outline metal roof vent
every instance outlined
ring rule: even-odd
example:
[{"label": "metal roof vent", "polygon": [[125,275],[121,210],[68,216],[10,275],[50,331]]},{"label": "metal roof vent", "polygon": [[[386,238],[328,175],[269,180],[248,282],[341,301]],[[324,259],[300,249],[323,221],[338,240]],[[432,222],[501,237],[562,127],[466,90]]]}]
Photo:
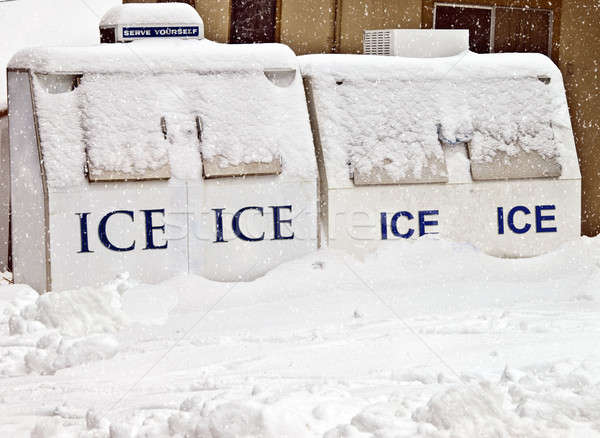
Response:
[{"label": "metal roof vent", "polygon": [[180,3],[130,3],[113,7],[103,16],[100,22],[100,31],[101,43],[116,43],[128,42],[141,39],[158,38],[203,39],[204,35],[203,21],[194,8],[188,4]]}]

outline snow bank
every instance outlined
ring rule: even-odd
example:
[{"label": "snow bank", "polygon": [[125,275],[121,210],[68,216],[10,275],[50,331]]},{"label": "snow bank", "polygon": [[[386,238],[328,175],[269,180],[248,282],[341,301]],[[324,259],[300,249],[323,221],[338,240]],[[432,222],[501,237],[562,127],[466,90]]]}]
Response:
[{"label": "snow bank", "polygon": [[103,287],[97,288],[88,288],[43,294],[36,301],[34,305],[29,306],[22,310],[21,315],[24,320],[41,322],[47,328],[57,330],[64,335],[79,336],[95,333],[114,332],[125,323],[125,319],[121,312],[120,292],[129,287],[126,281],[120,280]]},{"label": "snow bank", "polygon": [[[376,169],[382,169],[395,180],[406,178],[421,178],[424,171],[443,161],[442,140],[451,143],[470,143],[471,160],[476,163],[491,162],[500,152],[512,157],[522,152],[534,152],[547,159],[557,159],[562,155],[561,146],[555,141],[551,123],[558,119],[564,104],[564,91],[560,94],[537,78],[556,78],[558,71],[550,59],[542,55],[520,54],[481,55],[466,52],[453,57],[424,59],[347,55],[312,55],[300,57],[303,75],[311,78],[326,162],[330,160],[343,163],[351,162],[360,173],[368,174]],[[340,174],[345,169],[339,165]]]},{"label": "snow bank", "polygon": [[15,340],[6,344],[8,351],[0,360],[0,375],[17,375],[25,373],[54,374],[57,370],[74,366],[89,362],[113,357],[118,352],[118,342],[111,334],[125,325],[127,320],[121,309],[121,301],[120,294],[132,286],[124,277],[100,288],[90,288],[39,295],[28,288],[14,288],[18,293],[9,300],[4,301],[0,299],[0,303],[6,306],[4,312],[8,324],[9,334]]},{"label": "snow bank", "polygon": [[0,419],[0,432],[10,437],[14,423],[40,437],[68,436],[135,437],[147,436],[360,438],[510,436],[537,437],[560,436],[598,436],[600,429],[600,361],[594,347],[599,329],[600,240],[583,238],[551,254],[529,259],[500,259],[486,256],[466,245],[427,239],[390,246],[360,262],[335,251],[321,251],[282,265],[257,281],[235,284],[216,283],[196,276],[180,276],[156,286],[139,285],[125,277],[97,290],[65,291],[40,300],[23,286],[0,286],[0,301],[18,299],[0,326],[0,401],[5,417]]},{"label": "snow bank", "polygon": [[[93,411],[88,411],[86,424],[79,436],[141,437],[146,436],[193,436],[211,438],[322,438],[386,438],[409,437],[449,438],[496,437],[544,437],[597,436],[600,422],[598,378],[587,380],[591,369],[573,368],[571,364],[557,362],[536,368],[512,369],[511,373],[521,375],[517,382],[497,375],[490,379],[478,377],[464,383],[436,384],[408,387],[388,395],[364,395],[341,383],[331,382],[320,384],[283,384],[277,389],[272,387],[263,391],[233,389],[209,390],[203,394],[185,399],[178,407],[151,412],[146,409],[138,410],[126,419],[113,422]],[[67,433],[67,421],[49,423],[44,419],[35,428],[48,434],[41,437],[53,437],[55,433]],[[426,394],[424,405],[419,405],[422,394]]]},{"label": "snow bank", "polygon": [[8,329],[6,335],[10,336],[13,340],[0,345],[7,348],[6,354],[0,356],[0,375],[17,375],[26,373],[53,374],[58,370],[114,357],[120,349],[114,334],[124,328],[135,324],[147,326],[165,324],[170,311],[177,305],[177,298],[172,289],[158,285],[139,285],[124,274],[106,286],[48,293],[41,296],[27,286],[0,286],[0,324]]},{"label": "snow bank", "polygon": [[2,33],[0,40],[0,111],[7,107],[6,94],[6,67],[10,59],[17,51],[26,47],[45,45],[86,45],[100,42],[98,26],[102,14],[112,6],[122,2],[118,0],[86,0],[85,3],[75,0],[54,0],[50,2],[42,0],[19,0],[17,1],[0,3],[0,29]]}]

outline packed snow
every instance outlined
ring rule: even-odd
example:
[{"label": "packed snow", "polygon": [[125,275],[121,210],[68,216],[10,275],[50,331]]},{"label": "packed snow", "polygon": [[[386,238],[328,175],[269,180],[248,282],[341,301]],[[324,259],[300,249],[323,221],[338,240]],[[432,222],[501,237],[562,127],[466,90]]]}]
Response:
[{"label": "packed snow", "polygon": [[[350,162],[361,175],[381,169],[395,181],[406,179],[422,179],[424,172],[444,162],[442,143],[454,144],[461,143],[468,144],[471,162],[476,163],[492,162],[501,153],[501,157],[533,152],[549,160],[557,160],[569,145],[560,145],[555,139],[552,124],[562,120],[562,111],[566,104],[562,84],[553,88],[538,78],[561,81],[557,69],[547,57],[532,54],[484,55],[465,52],[452,57],[427,59],[349,55],[309,55],[300,58],[303,75],[309,77],[312,85],[322,144],[326,161]],[[436,173],[446,177],[445,164]]]},{"label": "packed snow", "polygon": [[406,436],[445,437],[502,436],[545,437],[600,436],[600,351],[596,348],[600,327],[600,239],[581,238],[548,255],[529,259],[499,259],[486,256],[468,246],[433,239],[405,242],[379,251],[361,262],[341,253],[325,249],[284,265],[250,283],[215,283],[196,276],[179,276],[157,285],[144,285],[124,274],[102,287],[50,293],[40,297],[25,285],[0,285],[0,436],[69,437],[193,436],[210,438],[257,437],[389,438]]}]

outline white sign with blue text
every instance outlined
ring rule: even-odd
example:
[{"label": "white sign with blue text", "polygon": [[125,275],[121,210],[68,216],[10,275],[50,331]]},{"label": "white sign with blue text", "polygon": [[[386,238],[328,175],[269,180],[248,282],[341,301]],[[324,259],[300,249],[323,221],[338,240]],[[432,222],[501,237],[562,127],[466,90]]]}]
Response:
[{"label": "white sign with blue text", "polygon": [[199,26],[191,25],[168,25],[163,26],[121,26],[119,29],[120,40],[125,41],[130,41],[138,39],[157,38],[190,38],[197,39],[200,34],[200,30]]}]

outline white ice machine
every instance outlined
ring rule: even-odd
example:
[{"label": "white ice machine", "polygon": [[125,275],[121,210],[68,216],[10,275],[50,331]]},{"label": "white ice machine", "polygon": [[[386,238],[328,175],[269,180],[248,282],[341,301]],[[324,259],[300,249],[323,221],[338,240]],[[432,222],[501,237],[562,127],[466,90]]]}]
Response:
[{"label": "white ice machine", "polygon": [[22,50],[11,60],[8,71],[12,196],[12,247],[15,281],[29,284],[43,292],[103,283],[126,271],[141,282],[157,282],[178,273],[195,273],[220,282],[253,279],[280,263],[316,249],[317,169],[303,85],[294,52],[280,44],[231,46],[202,40],[202,23],[195,10],[187,5],[175,4],[126,4],[108,12],[101,24],[104,39],[118,42],[87,47],[51,47]]},{"label": "white ice machine", "polygon": [[379,245],[390,245],[409,239],[440,237],[469,244],[490,254],[505,257],[524,257],[542,254],[580,235],[581,179],[561,73],[548,57],[536,54],[477,54],[465,51],[457,55],[440,58],[409,58],[359,55],[311,55],[300,58],[307,91],[319,163],[323,232],[330,246],[365,255]]}]

